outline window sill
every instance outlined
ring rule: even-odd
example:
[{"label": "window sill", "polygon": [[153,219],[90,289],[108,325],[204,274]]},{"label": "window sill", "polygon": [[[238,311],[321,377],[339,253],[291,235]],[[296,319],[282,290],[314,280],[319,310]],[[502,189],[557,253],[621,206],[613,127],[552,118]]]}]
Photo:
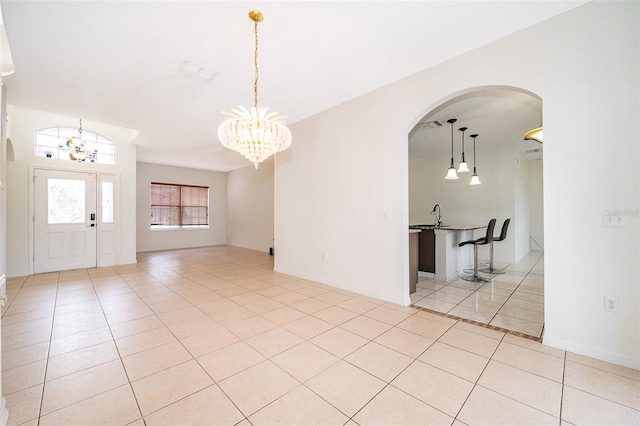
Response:
[{"label": "window sill", "polygon": [[203,225],[199,226],[161,226],[153,227],[155,226],[150,227],[150,231],[154,232],[173,231],[185,231],[206,230],[210,229],[208,225]]}]

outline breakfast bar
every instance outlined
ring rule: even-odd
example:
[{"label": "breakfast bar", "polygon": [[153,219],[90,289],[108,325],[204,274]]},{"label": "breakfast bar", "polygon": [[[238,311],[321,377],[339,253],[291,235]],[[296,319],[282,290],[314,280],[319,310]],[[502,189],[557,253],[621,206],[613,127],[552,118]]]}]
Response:
[{"label": "breakfast bar", "polygon": [[[419,276],[429,277],[444,281],[449,281],[455,278],[472,265],[472,254],[469,247],[458,247],[459,243],[473,238],[474,230],[486,228],[486,225],[409,225],[409,233],[419,232],[417,248],[417,269],[410,264],[410,285]],[[415,252],[416,246],[414,242],[413,248]]]}]

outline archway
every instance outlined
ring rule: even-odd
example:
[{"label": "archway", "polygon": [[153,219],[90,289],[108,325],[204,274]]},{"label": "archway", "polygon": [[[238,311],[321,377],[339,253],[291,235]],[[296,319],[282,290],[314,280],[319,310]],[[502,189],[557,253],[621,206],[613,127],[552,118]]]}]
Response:
[{"label": "archway", "polygon": [[[542,144],[522,141],[524,132],[542,123],[542,100],[534,94],[515,87],[493,86],[472,88],[452,95],[426,110],[409,132],[409,207],[408,224],[428,224],[434,221],[431,211],[439,204],[444,225],[485,225],[491,217],[497,219],[497,234],[506,218],[511,218],[507,239],[494,245],[495,267],[507,269],[505,274],[487,276],[490,280],[487,284],[471,283],[458,279],[436,280],[434,274],[422,271],[416,292],[410,295],[412,304],[431,310],[539,337],[543,328],[543,265],[541,249],[544,245],[543,233],[542,176]],[[471,173],[461,174],[457,180],[444,179],[451,161],[452,129],[453,133],[453,158],[456,168],[462,158],[461,148],[464,134],[465,158],[471,169],[475,160],[482,185],[469,185]],[[455,271],[455,277],[471,266],[469,256],[460,256]],[[481,247],[480,258],[487,262],[489,255],[488,247]],[[470,134],[478,134],[475,159]],[[484,237],[484,230],[477,230],[474,238]],[[446,122],[450,117],[459,120],[452,125]]]}]

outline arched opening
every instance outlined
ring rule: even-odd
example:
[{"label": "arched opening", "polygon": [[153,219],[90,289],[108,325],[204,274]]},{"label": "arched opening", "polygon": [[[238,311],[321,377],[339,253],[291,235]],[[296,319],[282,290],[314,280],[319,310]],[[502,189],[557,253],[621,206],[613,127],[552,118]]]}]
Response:
[{"label": "arched opening", "polygon": [[7,138],[6,141],[7,156],[6,157],[7,161],[15,162],[15,154],[12,140],[9,138]]},{"label": "arched opening", "polygon": [[[414,241],[419,240],[418,277],[414,287],[410,281],[410,297],[412,305],[540,338],[543,330],[543,217],[542,144],[523,140],[523,133],[542,124],[542,100],[534,94],[515,87],[493,86],[469,89],[452,95],[426,110],[410,131],[408,139],[409,225],[433,225],[439,218],[444,228],[423,227]],[[460,241],[484,237],[487,229],[460,230],[487,225],[491,218],[497,219],[494,235],[498,237],[505,219],[511,219],[505,240],[493,243],[494,273],[478,273],[486,282],[466,282],[459,276],[474,273],[473,246],[459,247]],[[489,244],[479,246],[479,269],[489,269],[490,249]],[[454,165],[458,179],[444,179],[452,162],[452,144]],[[458,167],[463,158],[462,146],[470,172],[457,172]],[[470,185],[474,164],[481,184]],[[416,280],[414,269],[409,280]],[[434,256],[433,264],[429,264],[429,256]],[[448,123],[448,119],[457,119],[456,123]]]}]

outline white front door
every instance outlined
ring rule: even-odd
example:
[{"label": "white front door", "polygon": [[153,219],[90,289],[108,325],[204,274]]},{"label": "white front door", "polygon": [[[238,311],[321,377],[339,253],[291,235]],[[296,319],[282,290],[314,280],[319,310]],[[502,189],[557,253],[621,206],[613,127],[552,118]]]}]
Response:
[{"label": "white front door", "polygon": [[64,270],[96,267],[96,216],[97,212],[96,199],[96,173],[88,173],[35,169],[34,178],[35,183],[34,202],[34,273],[39,273]]}]

